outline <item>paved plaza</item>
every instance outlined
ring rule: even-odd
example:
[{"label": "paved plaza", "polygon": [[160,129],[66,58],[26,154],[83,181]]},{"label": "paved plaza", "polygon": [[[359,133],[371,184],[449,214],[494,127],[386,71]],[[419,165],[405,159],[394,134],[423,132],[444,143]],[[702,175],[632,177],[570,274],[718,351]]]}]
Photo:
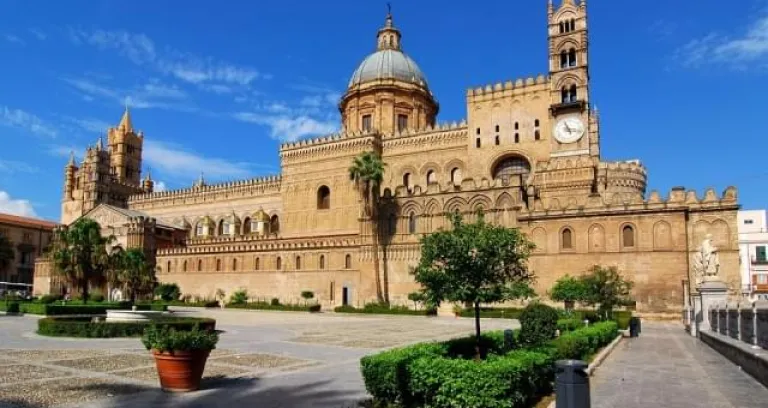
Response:
[{"label": "paved plaza", "polygon": [[685,333],[679,323],[657,323],[644,323],[640,337],[624,340],[597,370],[591,381],[593,408],[641,408],[653,407],[676,408],[745,408],[768,407],[768,390],[737,366],[702,342]]},{"label": "paved plaza", "polygon": [[[37,318],[0,316],[0,407],[158,407],[162,406],[187,407],[247,406],[270,407],[353,407],[366,396],[359,368],[359,358],[385,348],[433,339],[445,339],[472,334],[473,319],[433,318],[406,316],[378,316],[223,310],[187,311],[182,314],[210,316],[217,319],[217,328],[223,330],[219,344],[207,362],[202,391],[185,394],[171,394],[160,391],[153,359],[137,339],[60,339],[34,335]],[[516,321],[484,319],[483,329],[516,328]]]}]

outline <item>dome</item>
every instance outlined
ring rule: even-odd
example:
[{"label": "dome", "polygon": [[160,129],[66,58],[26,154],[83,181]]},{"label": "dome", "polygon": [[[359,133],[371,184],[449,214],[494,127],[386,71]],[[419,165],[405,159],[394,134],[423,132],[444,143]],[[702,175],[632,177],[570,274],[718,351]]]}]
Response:
[{"label": "dome", "polygon": [[365,82],[378,80],[395,79],[428,88],[426,78],[416,63],[402,51],[395,49],[382,49],[368,56],[355,71],[349,83],[349,87],[361,84]]}]

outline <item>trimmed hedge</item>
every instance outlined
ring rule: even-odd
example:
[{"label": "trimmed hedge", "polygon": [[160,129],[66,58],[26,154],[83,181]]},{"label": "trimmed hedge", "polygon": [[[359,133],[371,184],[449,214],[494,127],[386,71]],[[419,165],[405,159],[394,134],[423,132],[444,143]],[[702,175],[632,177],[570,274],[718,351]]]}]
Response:
[{"label": "trimmed hedge", "polygon": [[169,327],[178,330],[191,330],[196,325],[205,330],[215,330],[215,319],[186,317],[181,318],[171,317],[145,322],[119,322],[115,323],[99,322],[94,322],[88,317],[65,318],[61,317],[49,317],[38,320],[38,328],[37,333],[41,335],[59,337],[101,338],[124,337],[137,337],[142,335],[145,329],[152,324],[162,327]]},{"label": "trimmed hedge", "polygon": [[[520,308],[481,308],[480,318],[494,318],[519,319],[524,309]],[[571,318],[581,320],[587,320],[591,323],[601,321],[596,311],[590,310],[574,310],[569,313],[562,309],[557,309],[562,318]],[[632,311],[613,311],[613,320],[617,322],[620,330],[625,330],[629,328],[629,321],[632,316]],[[465,317],[474,318],[474,308],[466,308],[459,312],[459,317]]]},{"label": "trimmed hedge", "polygon": [[437,315],[437,309],[431,309],[417,310],[411,309],[405,306],[389,306],[388,305],[375,304],[367,304],[362,308],[356,308],[352,306],[339,306],[334,308],[334,312],[339,313],[377,314],[411,315],[424,316],[433,316]]},{"label": "trimmed hedge", "polygon": [[[54,303],[49,304],[34,302],[10,302],[7,307],[4,302],[0,304],[0,311],[4,311],[13,312],[5,309],[15,308],[16,313],[34,314],[51,316],[72,315],[104,315],[108,309],[128,310],[132,309],[130,303],[126,302],[100,303],[89,303],[84,305],[81,303],[72,304],[68,303],[63,305]],[[166,311],[168,306],[161,304],[136,304],[137,310]]]},{"label": "trimmed hedge", "polygon": [[579,319],[569,318],[571,319],[559,319],[557,322],[557,328],[561,334],[575,330],[579,328],[584,327],[584,322]]},{"label": "trimmed hedge", "polygon": [[423,343],[403,348],[395,349],[361,358],[361,369],[367,391],[374,397],[375,403],[388,406],[468,407],[529,408],[538,397],[550,393],[554,379],[554,362],[561,358],[586,359],[600,348],[606,345],[616,337],[618,328],[616,322],[603,322],[569,332],[537,349],[504,350],[503,332],[484,333],[482,342],[488,348],[489,356],[481,362],[474,361],[474,343],[472,337],[461,338],[439,343]]},{"label": "trimmed hedge", "polygon": [[279,304],[275,305],[271,303],[261,302],[251,302],[253,303],[237,304],[229,304],[225,307],[236,309],[249,309],[264,310],[287,311],[314,312],[321,312],[321,304],[302,305],[298,304]]},{"label": "trimmed hedge", "polygon": [[213,300],[202,301],[196,302],[185,302],[181,300],[175,300],[173,301],[165,301],[153,302],[153,304],[162,304],[168,306],[193,307],[216,308],[220,307],[220,302]]}]

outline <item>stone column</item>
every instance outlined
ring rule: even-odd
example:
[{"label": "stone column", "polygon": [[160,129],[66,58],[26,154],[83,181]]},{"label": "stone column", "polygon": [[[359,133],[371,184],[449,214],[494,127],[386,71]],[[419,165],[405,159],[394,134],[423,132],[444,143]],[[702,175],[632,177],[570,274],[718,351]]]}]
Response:
[{"label": "stone column", "polygon": [[709,309],[717,303],[725,303],[727,299],[728,288],[724,282],[718,280],[704,281],[699,287],[699,293],[693,297],[697,300],[696,305],[698,306],[696,316],[697,316],[698,330],[710,330],[710,314],[708,313]]}]

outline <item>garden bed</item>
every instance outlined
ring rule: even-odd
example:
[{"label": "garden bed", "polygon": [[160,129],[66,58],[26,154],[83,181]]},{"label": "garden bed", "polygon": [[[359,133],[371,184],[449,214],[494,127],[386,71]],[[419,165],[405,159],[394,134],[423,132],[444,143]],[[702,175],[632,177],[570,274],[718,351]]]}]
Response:
[{"label": "garden bed", "polygon": [[334,308],[334,312],[339,313],[375,314],[413,315],[422,316],[437,316],[437,309],[432,309],[418,310],[410,309],[404,306],[391,306],[372,304],[363,306],[363,308],[357,308],[350,306],[341,306]]},{"label": "garden bed", "polygon": [[487,350],[487,359],[474,361],[474,339],[470,337],[443,342],[424,343],[388,351],[365,357],[360,361],[366,388],[373,397],[376,406],[413,407],[425,406],[436,407],[492,407],[529,408],[551,393],[554,379],[554,362],[561,359],[577,359],[586,360],[617,337],[618,329],[616,322],[602,322],[566,333],[542,346],[531,349],[505,349],[503,332],[492,332],[483,334],[483,349]]},{"label": "garden bed", "polygon": [[228,304],[225,308],[242,309],[269,310],[278,311],[288,311],[311,312],[321,312],[321,305],[317,304],[302,305],[298,304],[275,304],[263,302],[251,302],[253,303],[235,304]]},{"label": "garden bed", "polygon": [[[480,315],[481,318],[491,318],[518,319],[525,308],[481,308]],[[569,313],[562,309],[558,309],[558,312],[565,318],[581,320],[587,320],[591,322],[596,322],[600,320],[595,310],[574,310]],[[613,311],[613,320],[617,322],[619,329],[624,330],[629,329],[629,321],[632,316],[632,311]],[[461,317],[475,318],[475,311],[471,308],[464,308],[457,314]]]},{"label": "garden bed", "polygon": [[[94,302],[85,304],[76,301],[62,304],[61,302],[49,303],[43,303],[32,301],[13,301],[8,303],[4,302],[0,303],[0,311],[5,311],[9,313],[17,313],[43,315],[50,316],[73,315],[105,315],[107,310],[132,310],[132,305],[128,302],[108,302],[98,303]],[[167,311],[167,306],[164,304],[156,304],[140,303],[135,305],[137,310]]]},{"label": "garden bed", "polygon": [[91,317],[48,317],[39,320],[37,333],[44,336],[61,337],[94,338],[137,337],[142,335],[147,327],[153,324],[171,328],[182,331],[192,330],[196,325],[205,330],[215,330],[216,321],[210,318],[176,317],[169,317],[151,321],[131,322],[94,322]]}]

